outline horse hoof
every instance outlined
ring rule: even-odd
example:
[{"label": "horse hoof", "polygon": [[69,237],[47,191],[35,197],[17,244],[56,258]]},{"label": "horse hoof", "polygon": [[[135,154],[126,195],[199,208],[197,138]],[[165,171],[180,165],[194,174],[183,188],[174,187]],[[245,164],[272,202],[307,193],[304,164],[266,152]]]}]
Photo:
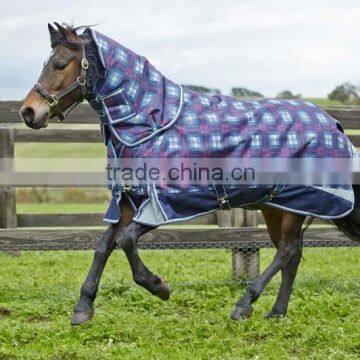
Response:
[{"label": "horse hoof", "polygon": [[171,289],[169,285],[162,279],[161,280],[161,284],[160,282],[159,287],[156,293],[156,294],[160,299],[165,301],[169,299],[171,294]]},{"label": "horse hoof", "polygon": [[230,316],[232,320],[238,320],[243,319],[250,318],[253,312],[253,309],[251,305],[249,306],[235,306]]},{"label": "horse hoof", "polygon": [[286,316],[286,313],[284,312],[273,310],[271,311],[267,314],[265,315],[265,319],[278,319]]},{"label": "horse hoof", "polygon": [[92,319],[94,315],[94,310],[88,310],[90,311],[76,312],[75,312],[72,318],[71,323],[72,326],[76,326],[84,323]]}]

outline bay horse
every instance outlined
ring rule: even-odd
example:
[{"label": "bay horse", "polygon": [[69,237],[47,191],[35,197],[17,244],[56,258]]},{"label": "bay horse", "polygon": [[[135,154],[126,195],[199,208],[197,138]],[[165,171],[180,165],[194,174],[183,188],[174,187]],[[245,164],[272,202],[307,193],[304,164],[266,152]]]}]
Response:
[{"label": "bay horse", "polygon": [[[123,89],[113,92],[107,89],[118,100],[114,109],[106,102],[107,96],[103,97],[104,108],[99,108],[96,99],[92,96],[95,90],[115,84],[122,75],[118,72],[111,73],[111,78],[107,77],[108,85],[104,85],[105,78],[103,66],[107,60],[103,58],[112,42],[86,30],[83,35],[78,35],[79,28],[56,24],[56,28],[48,24],[51,40],[52,52],[45,64],[38,80],[24,100],[19,113],[27,126],[33,129],[47,128],[49,119],[57,117],[62,121],[65,117],[64,112],[86,99],[102,119],[107,116],[107,120],[111,122],[118,111],[124,112],[122,119],[139,120],[140,113],[133,113],[128,99],[124,99]],[[71,324],[78,325],[90,320],[94,315],[94,304],[101,276],[107,261],[115,247],[120,244],[129,262],[135,283],[143,287],[151,293],[164,301],[170,298],[170,287],[162,278],[152,273],[141,260],[137,248],[138,238],[156,228],[157,224],[147,224],[138,220],[136,212],[129,196],[123,196],[122,190],[115,194],[115,214],[111,214],[111,224],[97,244],[92,264],[86,279],[81,288],[80,297],[75,309]],[[266,318],[285,316],[302,253],[301,242],[302,226],[307,214],[279,206],[271,206],[271,202],[261,202],[257,207],[263,213],[270,238],[277,250],[274,259],[261,275],[249,285],[244,295],[236,304],[231,314],[232,319],[237,320],[250,317],[253,312],[252,304],[258,299],[267,284],[277,272],[281,271],[281,285],[274,305]],[[351,209],[343,216],[333,218],[332,222],[349,237],[356,240],[360,240],[360,186],[352,185],[355,196]],[[136,57],[135,71],[144,72],[144,67],[148,66],[147,75],[154,84],[159,80],[158,74],[143,57]],[[123,137],[122,142],[128,145],[127,150],[136,148],[138,138],[135,126],[123,130],[134,143],[127,143]],[[133,53],[124,51],[122,47],[116,45],[115,53],[118,63],[126,63]],[[170,83],[168,97],[183,91],[181,87],[175,88]],[[128,96],[137,95],[130,75]],[[114,125],[110,134],[104,134],[108,137],[122,137],[124,133],[118,134]],[[219,95],[216,99],[221,107],[226,100],[234,101]],[[198,119],[189,117],[184,120],[196,123]],[[180,115],[181,106],[179,104],[177,114],[173,114],[174,119]],[[347,140],[340,130],[335,130],[343,140]],[[155,117],[153,109],[145,108]],[[306,110],[302,120],[307,121]],[[272,121],[270,113],[265,120]],[[113,124],[127,123],[123,120]],[[223,203],[228,203],[227,199],[222,198]],[[148,139],[152,138],[153,133],[149,133]],[[167,124],[167,129],[175,120]],[[192,94],[197,100],[199,95]],[[105,116],[103,109],[109,112]],[[130,138],[135,132],[135,139]],[[272,106],[277,104],[274,99]]]}]

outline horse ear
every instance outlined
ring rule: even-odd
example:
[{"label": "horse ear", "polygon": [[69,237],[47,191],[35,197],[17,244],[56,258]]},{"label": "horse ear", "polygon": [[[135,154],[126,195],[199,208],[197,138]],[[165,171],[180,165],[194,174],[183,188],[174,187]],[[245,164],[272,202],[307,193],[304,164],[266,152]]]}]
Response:
[{"label": "horse ear", "polygon": [[50,35],[51,36],[52,36],[57,33],[57,31],[49,22],[48,24],[48,28]]},{"label": "horse ear", "polygon": [[54,23],[58,29],[58,30],[67,42],[72,42],[77,39],[77,36],[72,31],[61,25],[56,22],[54,22]]},{"label": "horse ear", "polygon": [[61,25],[56,22],[54,22],[54,23],[58,29],[61,34],[62,34],[64,38],[68,40],[71,36],[72,35],[71,31],[70,31]]},{"label": "horse ear", "polygon": [[58,23],[56,22],[54,22],[54,23],[58,30],[64,37],[65,39],[66,37],[66,29]]},{"label": "horse ear", "polygon": [[56,43],[56,38],[57,40],[59,36],[59,32],[49,23],[48,24],[48,28],[50,35],[51,46],[53,49]]}]

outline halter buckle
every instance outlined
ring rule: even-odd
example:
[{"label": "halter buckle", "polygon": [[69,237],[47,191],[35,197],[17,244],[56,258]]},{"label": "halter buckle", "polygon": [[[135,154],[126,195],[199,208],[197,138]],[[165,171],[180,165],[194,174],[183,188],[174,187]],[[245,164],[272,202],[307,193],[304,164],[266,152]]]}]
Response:
[{"label": "halter buckle", "polygon": [[58,100],[57,99],[54,95],[50,95],[51,99],[53,100],[52,102],[47,99],[48,104],[51,108],[57,105],[58,104]]},{"label": "halter buckle", "polygon": [[87,59],[85,58],[84,57],[81,61],[81,65],[84,70],[87,70],[89,67],[89,63]]},{"label": "halter buckle", "polygon": [[42,87],[40,83],[38,82],[36,82],[34,83],[32,88],[36,91],[38,91],[38,89]]},{"label": "halter buckle", "polygon": [[86,82],[86,78],[81,79],[81,77],[80,75],[77,79],[77,83],[82,87],[85,86]]}]

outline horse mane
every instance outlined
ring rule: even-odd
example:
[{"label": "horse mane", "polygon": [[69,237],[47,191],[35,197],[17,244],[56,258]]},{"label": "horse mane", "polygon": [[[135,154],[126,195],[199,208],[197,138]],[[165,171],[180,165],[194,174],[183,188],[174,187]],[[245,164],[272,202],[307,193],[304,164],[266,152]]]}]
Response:
[{"label": "horse mane", "polygon": [[[87,25],[75,26],[71,24],[64,23],[63,22],[61,26],[62,30],[61,32],[59,25],[55,23],[59,30],[51,32],[51,47],[54,48],[61,44],[71,49],[76,49],[74,50],[80,49],[81,45],[89,43],[89,41],[79,36],[78,31],[95,26],[93,25]],[[72,34],[71,39],[65,36],[64,37],[64,32]]]}]

